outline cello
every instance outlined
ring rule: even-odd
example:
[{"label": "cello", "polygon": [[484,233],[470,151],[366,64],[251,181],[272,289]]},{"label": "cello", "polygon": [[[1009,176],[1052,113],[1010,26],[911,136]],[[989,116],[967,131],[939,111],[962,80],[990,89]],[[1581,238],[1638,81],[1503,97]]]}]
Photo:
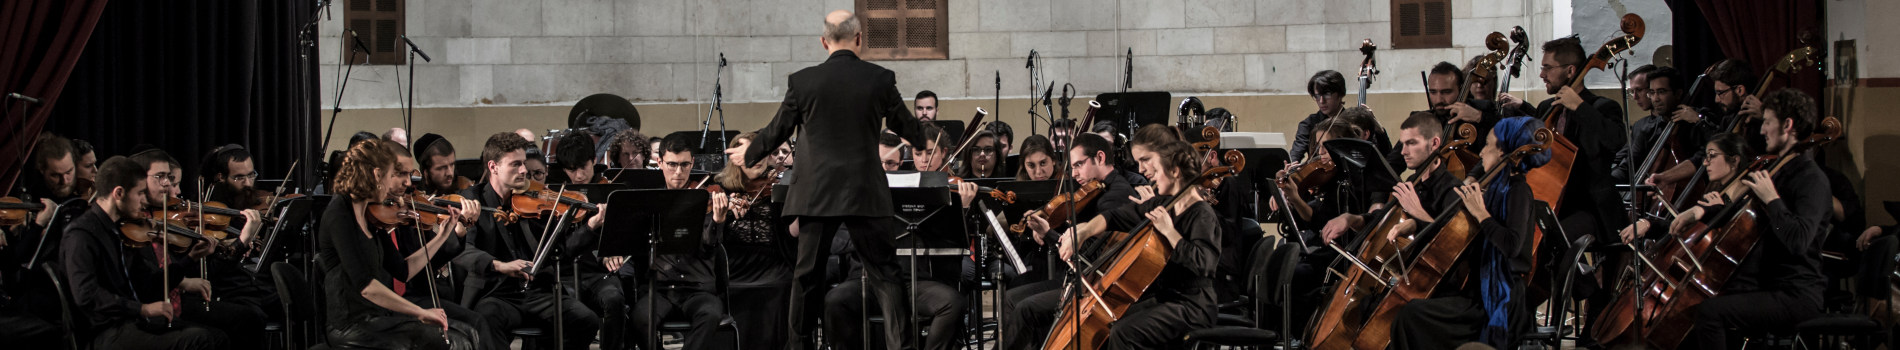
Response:
[{"label": "cello", "polygon": [[[1079,268],[1077,272],[1084,277],[1086,293],[1064,295],[1062,305],[1042,348],[1049,350],[1100,348],[1107,339],[1110,325],[1145,293],[1147,289],[1160,275],[1171,253],[1168,241],[1148,222],[1135,232],[1126,234],[1111,234],[1108,238],[1112,247],[1093,265]],[[1236,174],[1244,168],[1245,158],[1239,151],[1229,150],[1222,157],[1230,165],[1209,167],[1160,207],[1169,207],[1185,193],[1216,185],[1219,181]]]},{"label": "cello", "polygon": [[[1565,109],[1553,104],[1549,111],[1541,119],[1546,129],[1550,129],[1551,142],[1547,144],[1552,154],[1550,161],[1543,166],[1531,170],[1526,176],[1527,183],[1532,187],[1534,199],[1548,203],[1553,211],[1560,210],[1562,196],[1576,159],[1578,148],[1572,141],[1556,131],[1556,127],[1552,123],[1559,113],[1565,113]],[[1643,38],[1646,27],[1642,18],[1634,13],[1622,16],[1620,28],[1625,35],[1619,36],[1602,45],[1579,70],[1566,86],[1577,91],[1585,91],[1584,79],[1591,70],[1604,69],[1613,58],[1637,44]]]},{"label": "cello", "polygon": [[[1710,214],[1714,220],[1696,223],[1689,231],[1668,236],[1670,242],[1659,247],[1657,254],[1650,258],[1657,268],[1646,272],[1637,288],[1625,292],[1605,308],[1605,314],[1598,321],[1594,336],[1603,343],[1630,337],[1645,340],[1650,347],[1673,348],[1682,342],[1694,326],[1693,308],[1704,301],[1717,297],[1759,240],[1762,229],[1759,219],[1765,209],[1753,192],[1737,188],[1743,184],[1738,177],[1716,187],[1727,193],[1740,193],[1725,212]],[[1779,155],[1760,156],[1744,173],[1766,169],[1772,177],[1796,155],[1836,139],[1842,134],[1842,125],[1837,118],[1829,117],[1818,123],[1820,128]],[[1638,314],[1634,307],[1637,302],[1643,303],[1643,313]],[[1641,322],[1645,327],[1630,329],[1633,322]]]},{"label": "cello", "polygon": [[[1791,74],[1797,70],[1817,65],[1818,61],[1824,57],[1825,52],[1810,46],[1805,45],[1792,50],[1786,54],[1762,76],[1754,95],[1758,98],[1766,92],[1765,87],[1772,83],[1777,75],[1784,74]],[[1679,187],[1684,188],[1702,188],[1706,186],[1703,182],[1706,176],[1706,166],[1699,167],[1694,175]],[[1695,203],[1694,195],[1699,191],[1678,191],[1676,198],[1673,202],[1673,207],[1679,208]],[[1731,133],[1742,133],[1745,126],[1745,117],[1738,117],[1730,119],[1724,129]],[[1802,38],[1803,44],[1807,42],[1806,38]]]}]

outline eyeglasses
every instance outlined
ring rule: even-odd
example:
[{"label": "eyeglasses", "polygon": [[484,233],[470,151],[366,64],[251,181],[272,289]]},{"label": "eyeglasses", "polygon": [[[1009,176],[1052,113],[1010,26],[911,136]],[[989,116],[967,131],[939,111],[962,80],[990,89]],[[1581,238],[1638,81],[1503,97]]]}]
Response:
[{"label": "eyeglasses", "polygon": [[689,168],[693,167],[696,163],[689,161],[685,162],[661,162],[662,167],[679,168]]},{"label": "eyeglasses", "polygon": [[174,182],[174,180],[170,173],[158,173],[150,176],[153,180],[161,184],[169,184]]},{"label": "eyeglasses", "polygon": [[550,172],[546,170],[533,170],[528,172],[528,176],[537,178],[547,176]]},{"label": "eyeglasses", "polygon": [[247,181],[257,179],[259,178],[259,173],[254,171],[247,174],[234,175],[230,178],[233,180],[242,182],[243,181]]},{"label": "eyeglasses", "polygon": [[995,154],[999,148],[991,146],[989,147],[972,147],[971,150],[976,154],[982,154],[986,155],[991,154]]},{"label": "eyeglasses", "polygon": [[1733,91],[1737,88],[1734,86],[1729,87],[1731,88],[1723,89],[1715,89],[1714,92],[1718,95],[1722,95],[1727,94],[1731,91]]}]

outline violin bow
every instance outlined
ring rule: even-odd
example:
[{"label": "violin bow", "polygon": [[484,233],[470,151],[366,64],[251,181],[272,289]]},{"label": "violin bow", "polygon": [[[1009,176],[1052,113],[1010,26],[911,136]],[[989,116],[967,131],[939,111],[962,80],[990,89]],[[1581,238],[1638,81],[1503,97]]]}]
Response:
[{"label": "violin bow", "polygon": [[[431,301],[436,308],[441,308],[434,275],[435,271],[432,261],[432,254],[427,240],[423,233],[421,220],[413,220],[412,224],[418,238],[418,248],[423,258],[424,267],[421,273],[425,275],[430,295]],[[411,198],[403,198],[402,203],[408,204],[410,212],[415,212],[418,204]],[[441,332],[442,338],[445,344],[451,344],[447,332],[447,325],[445,321],[444,328]],[[453,234],[445,232],[436,232],[436,235]]]}]

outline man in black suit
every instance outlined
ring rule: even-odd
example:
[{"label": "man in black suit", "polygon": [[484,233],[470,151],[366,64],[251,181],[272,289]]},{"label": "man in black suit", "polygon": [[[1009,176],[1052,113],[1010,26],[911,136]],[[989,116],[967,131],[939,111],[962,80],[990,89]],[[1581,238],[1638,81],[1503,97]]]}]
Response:
[{"label": "man in black suit", "polygon": [[[922,123],[912,116],[895,86],[895,73],[874,64],[861,61],[855,53],[863,44],[860,20],[849,11],[839,10],[827,14],[821,43],[831,54],[826,62],[790,75],[786,97],[774,119],[762,131],[747,153],[746,166],[754,165],[796,133],[801,141],[800,169],[811,169],[812,173],[791,176],[783,215],[797,217],[799,228],[798,256],[794,271],[793,293],[789,315],[792,333],[801,337],[789,346],[794,349],[811,348],[809,335],[813,334],[817,312],[808,316],[805,310],[822,310],[824,278],[823,270],[832,235],[843,225],[853,232],[897,233],[891,217],[894,213],[886,180],[876,154],[880,128],[887,128],[917,145],[924,145]],[[895,261],[892,235],[888,234],[852,235],[860,259],[864,264],[885,316],[907,315],[904,271]],[[911,349],[910,322],[888,322],[886,332],[893,349]]]}]

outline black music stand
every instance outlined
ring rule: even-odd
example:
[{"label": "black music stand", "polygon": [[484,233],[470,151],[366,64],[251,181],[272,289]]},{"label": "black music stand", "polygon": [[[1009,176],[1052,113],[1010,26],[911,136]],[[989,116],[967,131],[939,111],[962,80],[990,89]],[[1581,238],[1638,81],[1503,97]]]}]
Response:
[{"label": "black music stand", "polygon": [[658,349],[657,331],[658,317],[653,315],[656,289],[657,271],[652,271],[654,259],[660,256],[688,256],[697,254],[705,241],[705,216],[710,200],[710,193],[704,190],[689,189],[675,190],[614,190],[607,198],[608,207],[602,227],[598,250],[602,256],[628,256],[627,264],[635,264],[636,270],[645,272],[646,291],[649,299],[648,327],[645,331],[648,341],[647,348]]},{"label": "black music stand", "polygon": [[606,203],[611,193],[621,190],[630,189],[631,185],[617,184],[579,184],[551,185],[552,186],[564,186],[565,190],[579,192],[586,196],[586,202],[591,203]]},{"label": "black music stand", "polygon": [[[895,211],[893,218],[905,225],[904,232],[894,239],[897,244],[896,256],[909,257],[910,263],[909,281],[910,309],[907,315],[886,315],[886,322],[914,322],[917,297],[917,266],[919,257],[966,256],[971,254],[967,247],[967,236],[957,197],[951,193],[947,183],[934,183],[929,181],[937,172],[923,172],[924,179],[918,187],[894,187],[890,189],[892,201]],[[921,344],[921,339],[917,339],[919,332],[909,332],[913,344]],[[867,348],[870,330],[867,323],[864,328]],[[864,310],[869,310],[866,304]]]},{"label": "black music stand", "polygon": [[[965,121],[959,120],[944,120],[940,119],[932,121],[932,124],[941,129],[945,136],[946,144],[942,147],[950,148],[954,148],[956,144],[961,144],[964,130],[966,126]],[[912,145],[913,148],[919,148],[924,147],[924,145]]]},{"label": "black music stand", "polygon": [[[1169,123],[1175,115],[1170,92],[1139,92],[1131,91],[1122,93],[1108,93],[1098,94],[1096,98],[1103,106],[1097,113],[1096,121],[1111,121],[1118,134],[1132,135],[1135,128],[1149,124]],[[1086,131],[1093,126],[1079,125],[1079,129]]]},{"label": "black music stand", "polygon": [[1392,169],[1390,164],[1386,162],[1386,156],[1372,142],[1358,139],[1333,139],[1325,142],[1323,146],[1327,148],[1330,153],[1333,163],[1337,165],[1342,174],[1347,174],[1349,178],[1356,178],[1364,188],[1376,190],[1388,188],[1396,184],[1399,178],[1398,173],[1400,169]]},{"label": "black music stand", "polygon": [[[260,251],[255,252],[256,262],[247,268],[253,273],[258,273],[268,270],[268,266],[273,262],[278,261],[286,256],[287,244],[293,239],[285,236],[298,232],[312,217],[311,212],[315,198],[309,196],[296,198],[279,200],[274,206],[279,209],[275,224],[269,229],[271,233],[260,246]],[[327,200],[330,196],[321,196]]]},{"label": "black music stand", "polygon": [[[1241,170],[1235,177],[1256,184],[1253,188],[1256,192],[1268,192],[1264,197],[1257,194],[1254,198],[1278,198],[1278,191],[1274,190],[1275,174],[1285,167],[1285,163],[1290,159],[1288,151],[1282,148],[1239,148],[1230,150],[1240,151],[1248,166]],[[1258,212],[1268,208],[1268,206],[1256,204],[1256,218],[1269,218],[1273,212]],[[1267,184],[1263,186],[1259,184]]]}]

